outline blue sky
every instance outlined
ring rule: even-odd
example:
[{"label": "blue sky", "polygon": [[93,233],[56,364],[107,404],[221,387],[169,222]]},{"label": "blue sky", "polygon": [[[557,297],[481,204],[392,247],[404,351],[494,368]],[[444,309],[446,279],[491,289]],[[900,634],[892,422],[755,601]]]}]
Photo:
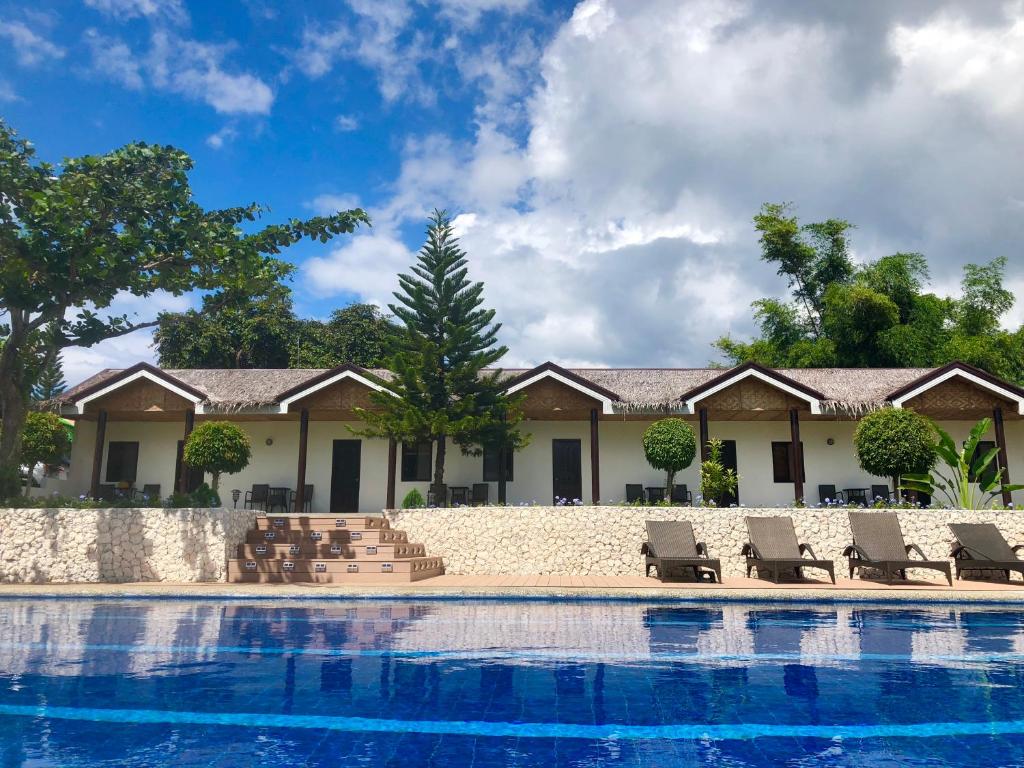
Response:
[{"label": "blue sky", "polygon": [[[709,342],[722,333],[750,334],[750,300],[785,289],[760,261],[750,219],[762,201],[793,201],[803,218],[844,217],[858,224],[853,247],[862,261],[898,250],[923,251],[932,262],[933,290],[955,294],[963,262],[1009,256],[1011,288],[1024,291],[1024,177],[1019,147],[1024,121],[1024,9],[1020,2],[793,0],[583,0],[579,3],[532,0],[346,0],[286,4],[260,0],[202,3],[179,0],[44,0],[31,4],[0,1],[0,114],[50,158],[106,151],[132,140],[175,144],[195,158],[193,184],[201,203],[213,207],[256,201],[272,207],[271,218],[301,216],[356,204],[371,210],[374,230],[324,245],[306,243],[291,251],[297,309],[318,317],[354,299],[385,303],[420,241],[425,214],[435,206],[450,208],[511,349],[507,364],[703,365],[714,356]],[[68,379],[152,357],[147,333],[67,354]],[[117,308],[141,312],[190,306],[195,298],[160,297],[148,303],[124,299]]]}]

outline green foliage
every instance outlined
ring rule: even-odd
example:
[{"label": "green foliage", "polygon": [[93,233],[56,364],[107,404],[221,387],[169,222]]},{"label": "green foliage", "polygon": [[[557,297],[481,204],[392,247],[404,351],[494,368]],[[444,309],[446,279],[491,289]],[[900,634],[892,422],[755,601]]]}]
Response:
[{"label": "green foliage", "polygon": [[55,463],[70,451],[71,443],[68,428],[57,414],[49,412],[30,412],[26,417],[22,437],[22,461],[32,469],[40,463]]},{"label": "green foliage", "polygon": [[372,304],[354,304],[334,311],[326,322],[315,320],[298,320],[297,343],[292,351],[289,366],[296,368],[331,368],[347,363],[369,368],[382,366],[386,362],[388,350],[396,335],[397,330],[388,317]]},{"label": "green foliage", "polygon": [[700,469],[702,503],[706,506],[718,506],[725,497],[735,494],[740,478],[733,469],[727,469],[724,465],[721,454],[723,445],[721,439],[711,439],[708,443],[708,458],[702,462]]},{"label": "green foliage", "polygon": [[666,498],[670,500],[676,473],[690,466],[696,453],[696,438],[692,428],[684,420],[677,418],[666,418],[653,423],[643,432],[642,443],[646,459],[652,467],[666,472]]},{"label": "green foliage", "polygon": [[860,465],[867,473],[877,476],[896,479],[895,485],[899,486],[899,478],[910,474],[927,472],[935,463],[935,433],[931,424],[926,418],[910,410],[890,408],[884,408],[868,414],[861,419],[855,432],[854,443]]},{"label": "green foliage", "polygon": [[44,403],[55,398],[68,388],[63,373],[62,358],[60,354],[53,356],[48,356],[43,360],[32,391],[32,399],[39,403]]},{"label": "green foliage", "polygon": [[942,298],[924,291],[929,275],[926,258],[920,253],[896,253],[857,268],[848,254],[847,235],[851,225],[838,219],[801,226],[787,205],[766,205],[753,220],[761,237],[762,259],[778,266],[779,274],[787,278],[792,291],[791,302],[768,298],[753,302],[753,314],[760,334],[749,342],[724,337],[715,342],[716,349],[732,365],[752,360],[770,367],[874,367],[893,366],[936,367],[960,359],[1013,382],[1024,383],[1024,329],[1004,331],[999,322],[1013,306],[1014,296],[1003,286],[1006,260],[1000,257],[984,265],[966,264],[959,299]]},{"label": "green foliage", "polygon": [[509,397],[504,391],[499,370],[492,368],[507,353],[507,347],[496,345],[500,324],[493,323],[494,311],[483,308],[483,284],[469,281],[466,257],[452,231],[451,221],[444,212],[434,211],[427,232],[427,239],[410,274],[399,274],[400,290],[390,308],[401,324],[387,366],[395,375],[387,384],[391,393],[379,392],[371,395],[377,409],[357,409],[367,426],[356,434],[410,441],[432,441],[436,443],[433,485],[443,484],[447,437],[465,453],[478,454],[483,444],[501,441],[514,451],[526,442],[516,427],[520,421],[519,398]]},{"label": "green foliage", "polygon": [[983,509],[989,507],[994,499],[1004,491],[1011,492],[1024,489],[1024,485],[1006,485],[1002,484],[1003,470],[996,461],[1000,448],[995,447],[979,455],[978,444],[991,427],[991,419],[983,418],[975,424],[959,450],[951,436],[936,424],[931,424],[939,439],[935,451],[945,465],[946,472],[937,476],[932,472],[906,473],[902,488],[927,494],[934,497],[940,492],[952,507],[962,509]]},{"label": "green foliage", "polygon": [[219,487],[219,478],[221,473],[236,473],[248,466],[251,456],[251,448],[248,438],[243,430],[235,424],[227,421],[211,421],[201,423],[194,428],[185,443],[183,455],[183,460],[186,465],[212,474],[212,488],[215,494]]},{"label": "green foliage", "polygon": [[407,493],[403,499],[401,506],[402,509],[414,509],[423,508],[427,505],[421,492],[417,489],[412,489]]},{"label": "green foliage", "polygon": [[[0,208],[0,315],[4,317],[6,334],[0,354],[0,406],[8,429],[0,440],[0,481],[9,486],[10,470],[19,463],[21,429],[39,359],[68,347],[89,346],[157,323],[155,319],[108,315],[105,311],[119,294],[146,298],[161,290],[177,296],[196,289],[246,288],[254,292],[286,275],[294,267],[276,257],[287,247],[307,237],[323,242],[369,221],[362,209],[261,227],[253,226],[266,210],[257,204],[207,211],[194,200],[188,177],[193,165],[190,156],[175,147],[133,143],[105,154],[66,159],[58,166],[36,160],[34,148],[0,120],[0,184],[4,203]],[[0,497],[13,491],[0,486]]]}]

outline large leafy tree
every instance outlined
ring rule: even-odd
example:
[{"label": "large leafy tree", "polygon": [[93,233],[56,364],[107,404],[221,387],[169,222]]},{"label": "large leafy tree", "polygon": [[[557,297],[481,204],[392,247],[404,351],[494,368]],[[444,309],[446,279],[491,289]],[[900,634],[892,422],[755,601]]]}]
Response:
[{"label": "large leafy tree", "polygon": [[399,274],[400,291],[394,294],[398,302],[389,307],[401,323],[387,364],[394,377],[387,383],[390,391],[372,394],[377,409],[358,412],[367,425],[360,434],[410,441],[431,441],[436,445],[433,486],[437,494],[444,488],[446,445],[449,438],[467,454],[479,453],[483,444],[501,442],[500,448],[514,450],[526,440],[515,427],[521,419],[518,400],[505,394],[498,369],[491,368],[507,353],[507,348],[496,343],[500,324],[494,323],[494,310],[483,308],[483,283],[469,281],[467,259],[454,236],[450,219],[444,212],[435,211],[428,227],[426,241],[410,274]]},{"label": "large leafy tree", "polygon": [[290,365],[296,368],[330,368],[347,363],[368,367],[377,367],[385,363],[389,346],[397,331],[396,327],[379,308],[371,304],[356,303],[334,311],[327,321],[311,320],[298,320],[298,341],[292,350]]},{"label": "large leafy tree", "polygon": [[1002,284],[1007,261],[1000,257],[989,263],[965,265],[961,299],[942,298],[924,290],[929,278],[927,259],[919,253],[896,253],[858,267],[848,254],[847,234],[851,225],[840,220],[801,225],[787,205],[765,205],[753,221],[761,236],[762,259],[778,266],[779,274],[788,279],[792,294],[790,302],[765,297],[752,305],[760,334],[749,342],[722,337],[714,345],[731,364],[754,360],[770,367],[938,366],[954,360],[963,360],[1004,378],[1024,383],[1024,330],[1008,331],[1001,328],[1001,320],[1013,305],[1014,297]]},{"label": "large leafy tree", "polygon": [[285,248],[306,237],[325,241],[368,220],[362,209],[263,227],[253,226],[265,210],[257,204],[207,211],[195,201],[187,178],[193,163],[187,154],[173,147],[132,143],[107,154],[65,159],[59,166],[36,160],[33,146],[0,120],[0,316],[5,322],[0,360],[0,408],[4,417],[0,438],[0,498],[16,492],[22,429],[39,360],[68,347],[86,346],[156,324],[156,318],[131,318],[103,313],[120,293],[146,297],[163,290],[176,295],[197,289],[267,285],[289,272],[290,266],[274,257]]}]

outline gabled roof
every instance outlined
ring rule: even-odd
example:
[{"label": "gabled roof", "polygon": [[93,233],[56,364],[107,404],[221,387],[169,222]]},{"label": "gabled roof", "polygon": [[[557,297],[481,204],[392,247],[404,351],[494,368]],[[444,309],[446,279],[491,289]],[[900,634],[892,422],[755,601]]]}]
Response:
[{"label": "gabled roof", "polygon": [[197,412],[201,412],[201,403],[207,398],[204,393],[162,370],[143,361],[133,366],[106,377],[101,378],[88,386],[76,389],[72,401],[78,414],[84,413],[86,404],[141,379],[149,380],[170,391],[197,406]]},{"label": "gabled roof", "polygon": [[622,401],[618,394],[552,362],[548,361],[532,369],[523,372],[506,381],[506,391],[511,394],[521,390],[539,381],[549,379],[557,381],[602,403],[602,409],[604,413],[613,413],[612,403]]},{"label": "gabled roof", "polygon": [[350,364],[346,364],[325,371],[278,394],[277,399],[280,412],[287,413],[292,403],[345,379],[350,379],[376,391],[389,391],[386,387],[374,379],[372,374],[366,369]]},{"label": "gabled roof", "polygon": [[692,413],[698,402],[747,378],[755,378],[808,403],[812,414],[820,414],[822,402],[827,399],[825,395],[818,391],[776,371],[753,362],[749,362],[725,371],[721,375],[690,390],[679,398]]},{"label": "gabled roof", "polygon": [[894,407],[901,408],[905,403],[931,389],[953,379],[961,379],[1017,405],[1019,414],[1024,415],[1024,389],[996,377],[978,368],[959,361],[955,361],[926,373],[889,394],[888,398]]}]

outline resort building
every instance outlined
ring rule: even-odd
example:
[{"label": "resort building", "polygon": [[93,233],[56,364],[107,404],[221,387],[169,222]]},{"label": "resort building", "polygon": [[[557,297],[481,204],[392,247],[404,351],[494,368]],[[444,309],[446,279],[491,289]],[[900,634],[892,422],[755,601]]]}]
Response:
[{"label": "resort building", "polygon": [[[646,464],[640,436],[651,422],[672,415],[691,421],[703,447],[710,437],[723,440],[723,459],[741,476],[736,497],[724,501],[749,506],[786,506],[798,498],[815,505],[821,496],[840,491],[850,501],[891,492],[891,479],[868,476],[858,465],[852,438],[860,416],[882,407],[911,408],[934,419],[959,441],[982,416],[994,419],[988,446],[1000,445],[1000,462],[1010,479],[1024,479],[1024,389],[960,362],[935,369],[814,369],[772,370],[751,363],[730,369],[567,369],[549,362],[530,370],[506,370],[508,390],[525,394],[523,431],[531,435],[528,447],[506,458],[505,502],[550,504],[557,498],[596,504],[618,504],[640,493],[657,499],[665,484],[664,474]],[[386,389],[390,373],[347,366],[329,370],[164,370],[143,363],[124,370],[103,370],[61,396],[61,414],[77,422],[68,479],[51,482],[42,492],[98,496],[159,485],[160,495],[196,487],[203,479],[181,465],[182,443],[198,420],[219,419],[238,422],[250,436],[254,456],[245,471],[221,478],[221,496],[228,505],[234,489],[240,491],[239,507],[254,484],[276,488],[276,499],[315,513],[375,511],[395,507],[414,487],[426,496],[433,469],[432,447],[359,437],[353,408],[373,408],[369,393]],[[454,504],[499,500],[499,455],[468,456],[448,449],[445,476]],[[698,502],[700,456],[675,479]]]}]

